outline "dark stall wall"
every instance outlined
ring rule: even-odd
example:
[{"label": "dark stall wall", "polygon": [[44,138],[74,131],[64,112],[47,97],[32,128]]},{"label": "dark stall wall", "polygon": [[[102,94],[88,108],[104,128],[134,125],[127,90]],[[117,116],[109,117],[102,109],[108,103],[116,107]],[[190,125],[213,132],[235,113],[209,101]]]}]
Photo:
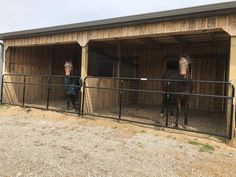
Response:
[{"label": "dark stall wall", "polygon": [[69,61],[68,60],[72,61],[73,65],[73,66],[77,71],[80,75],[81,65],[81,49],[76,49],[78,50],[72,49],[62,49],[56,50],[58,49],[53,49],[52,52],[53,57],[51,62],[52,68],[51,74],[54,75],[64,75],[64,65],[65,61]]},{"label": "dark stall wall", "polygon": [[[174,59],[178,60],[179,56],[184,54],[190,57],[192,64],[192,68],[191,72],[193,81],[194,80],[225,81],[227,70],[226,64],[228,60],[229,50],[229,44],[226,40],[222,42],[217,42],[191,43],[187,45],[174,44],[166,45],[161,48],[144,48],[136,51],[134,50],[124,51],[121,66],[121,76],[124,77],[153,78],[161,78],[166,71],[167,67],[167,61],[170,59]],[[148,105],[161,105],[162,95],[160,94],[153,94],[141,92],[128,92],[125,97],[125,103],[131,104]],[[205,111],[216,111],[224,112],[224,105],[223,100],[204,97],[192,97],[191,102],[191,109]],[[94,52],[89,52],[89,75],[99,76],[100,62],[109,61],[116,63],[116,59],[111,58]],[[193,92],[196,93],[218,95],[225,95],[225,87],[221,84],[194,84]],[[161,82],[153,81],[141,81],[137,82],[126,82],[123,87],[146,90],[162,90],[162,86]],[[133,55],[135,52],[135,60]]]},{"label": "dark stall wall", "polygon": [[91,76],[96,76],[113,77],[115,75],[116,59],[112,57],[104,55],[94,51],[89,51],[88,69],[88,75]]},{"label": "dark stall wall", "polygon": [[[167,59],[176,56],[176,58],[183,53],[187,54],[191,58],[192,64],[192,80],[203,80],[220,81],[224,81],[226,76],[227,68],[226,64],[228,60],[229,51],[229,47],[227,42],[222,43],[215,44],[213,43],[191,44],[186,49],[180,46],[175,46],[156,49],[147,49],[141,50],[138,62],[138,77],[145,78],[161,78],[166,71],[166,67]],[[191,103],[192,109],[201,110],[207,110],[212,111],[214,110],[223,111],[223,105],[222,100],[218,99],[214,101],[214,104],[212,104],[214,99],[207,98],[201,97],[193,97]],[[194,92],[197,93],[223,95],[225,94],[225,89],[223,85],[219,84],[194,84]],[[158,104],[160,105],[162,97],[159,93],[154,96],[150,94],[140,93],[138,97],[140,104]],[[139,89],[162,90],[161,82],[140,82],[138,87]]]}]

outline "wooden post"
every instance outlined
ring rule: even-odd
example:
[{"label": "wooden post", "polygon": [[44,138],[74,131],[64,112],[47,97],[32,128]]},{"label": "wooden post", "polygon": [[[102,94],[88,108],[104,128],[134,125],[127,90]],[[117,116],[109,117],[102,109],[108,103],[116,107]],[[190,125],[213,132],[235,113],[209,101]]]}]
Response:
[{"label": "wooden post", "polygon": [[87,77],[88,73],[88,44],[84,45],[86,46],[82,46],[82,50],[81,63],[81,79],[83,79],[83,80]]},{"label": "wooden post", "polygon": [[120,77],[121,64],[122,56],[121,51],[122,53],[121,49],[122,51],[121,46],[121,42],[119,41],[117,48],[117,59],[118,57],[117,62],[116,69],[117,67],[116,72],[116,77]]},{"label": "wooden post", "polygon": [[84,91],[84,87],[86,83],[85,84],[85,79],[88,75],[88,43],[83,46],[80,47],[82,47],[81,66],[81,78],[83,82],[83,86],[81,90],[80,101],[81,99],[80,108],[80,114],[82,110],[82,114],[83,116],[83,111],[85,96],[86,98]]},{"label": "wooden post", "polygon": [[[0,78],[1,76],[0,81],[0,93],[2,93],[2,81],[3,67],[3,60],[4,50],[4,46],[1,42],[0,44]],[[2,101],[2,97],[1,100],[0,101]]]},{"label": "wooden post", "polygon": [[[231,39],[230,52],[229,69],[229,77],[228,77],[230,81],[234,84],[235,87],[236,85],[236,36],[232,36]],[[232,130],[232,137],[235,138],[234,131],[235,133],[235,99],[234,102],[234,109],[233,113]]]},{"label": "wooden post", "polygon": [[3,67],[2,65],[3,69],[3,74],[9,73],[9,69],[11,68],[9,68],[10,62],[10,48],[9,48],[6,46],[4,46],[3,55]]}]

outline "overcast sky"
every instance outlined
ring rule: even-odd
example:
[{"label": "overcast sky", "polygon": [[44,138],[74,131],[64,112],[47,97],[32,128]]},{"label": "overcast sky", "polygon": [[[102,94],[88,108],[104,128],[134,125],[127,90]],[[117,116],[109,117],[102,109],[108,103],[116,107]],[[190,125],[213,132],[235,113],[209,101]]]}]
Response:
[{"label": "overcast sky", "polygon": [[50,26],[82,22],[100,19],[116,17],[137,14],[153,12],[173,9],[213,3],[232,1],[233,0],[0,0],[0,33],[14,31],[36,28]]}]

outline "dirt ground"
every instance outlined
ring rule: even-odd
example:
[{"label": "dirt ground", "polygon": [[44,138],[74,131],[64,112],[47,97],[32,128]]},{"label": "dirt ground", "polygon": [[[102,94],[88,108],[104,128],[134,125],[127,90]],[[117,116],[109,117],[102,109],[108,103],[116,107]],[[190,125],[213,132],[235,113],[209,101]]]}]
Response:
[{"label": "dirt ground", "polygon": [[64,177],[115,177],[121,176],[128,177],[132,176],[139,177],[166,177],[209,176],[219,176],[232,177],[236,176],[236,149],[230,147],[223,143],[221,139],[214,137],[198,135],[191,136],[161,128],[153,127],[147,127],[140,125],[99,118],[89,117],[82,118],[77,116],[41,110],[8,106],[0,106],[0,177],[16,177],[38,176],[47,177],[51,176]]}]

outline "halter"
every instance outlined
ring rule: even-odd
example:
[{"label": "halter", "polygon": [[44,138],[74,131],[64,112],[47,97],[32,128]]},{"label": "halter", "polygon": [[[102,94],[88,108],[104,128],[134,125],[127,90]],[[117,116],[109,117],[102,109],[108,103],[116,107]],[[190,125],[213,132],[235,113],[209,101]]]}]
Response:
[{"label": "halter", "polygon": [[189,58],[185,57],[181,57],[179,61],[179,65],[184,65],[185,66],[190,64],[191,63]]},{"label": "halter", "polygon": [[65,74],[66,76],[70,76],[73,71],[73,66],[72,62],[68,61],[66,61],[64,65],[65,70]]},{"label": "halter", "polygon": [[67,68],[68,67],[72,68],[73,67],[72,62],[65,62],[65,63],[64,67]]},{"label": "halter", "polygon": [[186,75],[184,75],[184,77],[188,77],[189,72],[189,68],[190,64],[191,63],[189,58],[185,57],[181,57],[179,61],[179,71],[181,67],[184,67],[186,70]]}]

